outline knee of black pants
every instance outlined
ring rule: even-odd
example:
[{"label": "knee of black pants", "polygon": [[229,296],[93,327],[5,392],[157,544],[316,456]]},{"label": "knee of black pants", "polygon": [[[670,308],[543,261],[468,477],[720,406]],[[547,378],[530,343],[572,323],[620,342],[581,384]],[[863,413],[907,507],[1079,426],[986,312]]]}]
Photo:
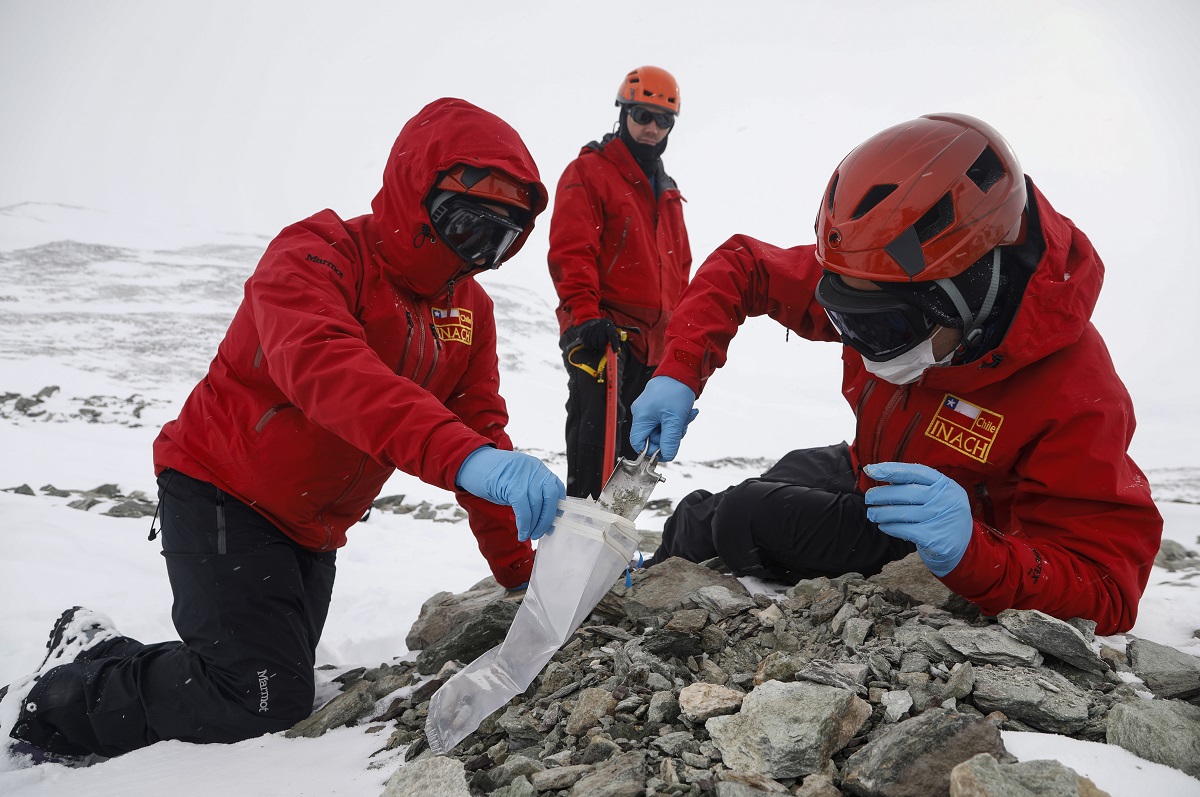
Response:
[{"label": "knee of black pants", "polygon": [[712,540],[717,553],[735,575],[757,576],[774,580],[785,580],[786,569],[763,547],[755,528],[754,517],[757,504],[779,485],[748,480],[726,491],[720,504],[716,507],[712,517]]},{"label": "knee of black pants", "polygon": [[715,495],[705,490],[696,490],[682,498],[664,525],[662,542],[649,564],[658,564],[672,557],[679,557],[694,562],[702,562],[717,555],[712,538],[712,516],[716,506],[720,501],[720,494]]}]

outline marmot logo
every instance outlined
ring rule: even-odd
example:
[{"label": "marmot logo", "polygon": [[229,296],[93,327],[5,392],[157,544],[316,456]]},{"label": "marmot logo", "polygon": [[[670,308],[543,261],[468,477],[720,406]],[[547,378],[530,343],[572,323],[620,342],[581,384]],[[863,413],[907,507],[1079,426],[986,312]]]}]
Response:
[{"label": "marmot logo", "polygon": [[262,670],[257,672],[260,697],[258,712],[263,713],[268,712],[268,679],[266,670]]},{"label": "marmot logo", "polygon": [[329,267],[339,278],[343,278],[343,272],[333,263],[327,260],[318,257],[312,254],[307,254],[306,260]]}]

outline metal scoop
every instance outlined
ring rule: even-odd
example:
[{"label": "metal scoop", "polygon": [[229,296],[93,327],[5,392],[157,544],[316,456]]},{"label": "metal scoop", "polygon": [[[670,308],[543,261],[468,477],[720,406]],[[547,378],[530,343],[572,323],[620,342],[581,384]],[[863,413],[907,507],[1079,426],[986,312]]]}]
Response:
[{"label": "metal scoop", "polygon": [[645,507],[656,485],[666,478],[655,470],[660,452],[656,451],[648,457],[649,441],[636,459],[631,461],[623,458],[618,459],[616,467],[606,483],[598,499],[599,505],[607,511],[633,521]]}]

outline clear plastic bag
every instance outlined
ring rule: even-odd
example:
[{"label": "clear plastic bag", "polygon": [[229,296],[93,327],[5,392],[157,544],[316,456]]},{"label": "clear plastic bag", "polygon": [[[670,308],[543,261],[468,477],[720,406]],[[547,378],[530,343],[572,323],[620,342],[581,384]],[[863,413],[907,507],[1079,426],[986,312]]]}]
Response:
[{"label": "clear plastic bag", "polygon": [[605,511],[589,499],[567,498],[561,502],[552,532],[540,539],[529,587],[504,641],[475,660],[445,683],[432,697],[425,732],[432,752],[446,754],[490,715],[524,691],[629,565],[638,547],[638,537],[632,521]]}]

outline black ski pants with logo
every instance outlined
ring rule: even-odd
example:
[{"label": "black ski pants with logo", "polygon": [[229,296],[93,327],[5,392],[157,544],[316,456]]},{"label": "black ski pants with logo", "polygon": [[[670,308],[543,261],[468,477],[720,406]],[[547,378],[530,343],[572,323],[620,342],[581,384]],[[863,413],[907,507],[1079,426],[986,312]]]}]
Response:
[{"label": "black ski pants with logo", "polygon": [[751,478],[716,494],[700,489],[685,496],[665,523],[662,543],[650,562],[654,565],[674,555],[697,563],[719,556],[736,576],[748,575],[791,585],[803,578],[834,577],[847,573],[876,574],[886,564],[916,551],[914,544],[885,534],[867,518],[864,497],[856,488],[857,477],[845,442],[831,446],[792,451],[759,477]]},{"label": "black ski pants with logo", "polygon": [[[572,344],[566,344],[564,360],[568,374],[568,390],[566,430],[567,477],[566,494],[573,497],[597,498],[612,470],[612,463],[603,463],[606,431],[606,384],[574,363],[581,363],[594,371],[604,353],[580,349],[574,353],[568,351]],[[634,452],[629,442],[629,433],[633,417],[628,408],[642,393],[655,368],[635,359],[623,344],[619,359],[620,378],[615,451],[617,456],[633,460],[639,452]],[[572,334],[569,330],[564,341]]]},{"label": "black ski pants with logo", "polygon": [[233,742],[289,728],[313,710],[315,650],[327,615],[335,573],[335,552],[314,553],[299,547],[260,514],[214,486],[171,470],[159,476],[162,546],[174,598],[172,618],[181,641],[147,644],[123,637],[104,642],[75,661],[50,670],[33,687],[12,734],[50,752],[112,756],[168,739],[196,742]]}]

